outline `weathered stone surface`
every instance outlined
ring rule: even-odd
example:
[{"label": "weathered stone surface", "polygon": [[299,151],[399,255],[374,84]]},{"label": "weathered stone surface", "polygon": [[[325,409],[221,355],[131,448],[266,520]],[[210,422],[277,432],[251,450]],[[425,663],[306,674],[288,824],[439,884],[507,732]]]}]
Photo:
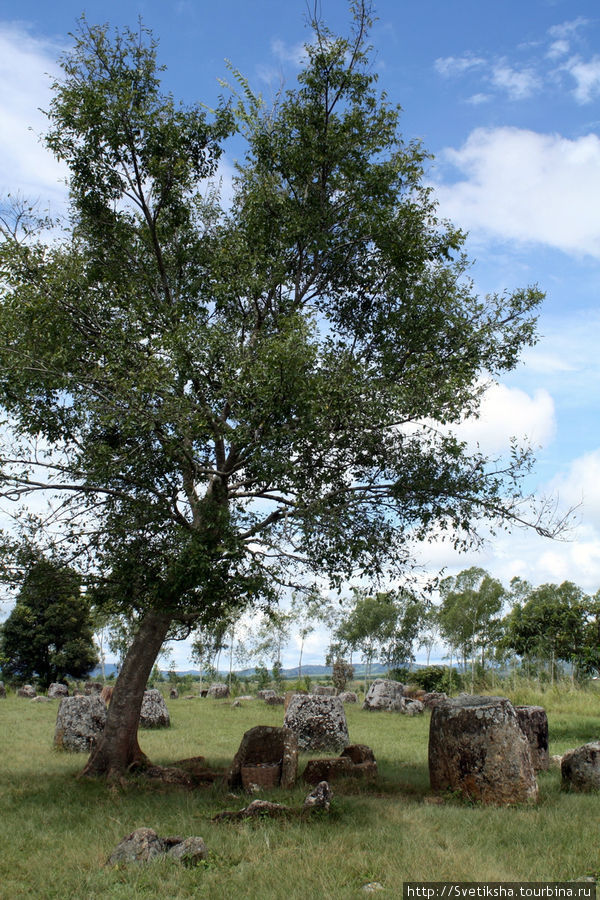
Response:
[{"label": "weathered stone surface", "polygon": [[233,788],[242,786],[242,767],[263,764],[281,763],[280,788],[291,788],[295,783],[297,775],[298,759],[298,742],[296,736],[290,729],[267,726],[256,726],[245,733],[231,766],[226,775],[226,782]]},{"label": "weathered stone surface", "polygon": [[284,705],[284,697],[275,694],[272,696],[266,696],[264,702],[268,705]]},{"label": "weathered stone surface", "polygon": [[539,706],[516,706],[515,709],[520,726],[529,742],[533,766],[536,771],[549,769],[548,736],[548,721],[545,709]]},{"label": "weathered stone surface", "polygon": [[144,692],[139,722],[142,728],[159,728],[170,727],[170,716],[164,698],[158,689],[151,689]]},{"label": "weathered stone surface", "polygon": [[290,702],[293,697],[297,695],[306,696],[308,692],[305,690],[301,690],[297,691],[291,690],[293,691],[287,691],[284,696],[284,713],[287,712],[288,707]]},{"label": "weathered stone surface", "polygon": [[26,698],[31,699],[37,696],[37,692],[35,690],[32,685],[24,685],[17,690],[17,696]]},{"label": "weathered stone surface", "polygon": [[348,691],[344,691],[338,695],[340,700],[344,703],[358,703],[358,695],[354,692]]},{"label": "weathered stone surface", "polygon": [[425,707],[429,709],[432,709],[448,698],[446,692],[429,692],[424,694],[423,698],[420,698]]},{"label": "weathered stone surface", "polygon": [[0,698],[6,698],[6,689],[4,684],[1,680],[0,683]]},{"label": "weathered stone surface", "polygon": [[172,687],[169,692],[169,697],[174,700],[179,698],[179,693],[177,688],[176,687]]},{"label": "weathered stone surface", "polygon": [[572,750],[566,752],[562,757],[561,766],[562,785],[565,788],[581,792],[600,790],[600,741],[594,741]]},{"label": "weathered stone surface", "polygon": [[363,709],[374,711],[382,710],[395,711],[403,710],[405,707],[404,692],[404,685],[396,681],[383,679],[376,679],[369,688],[363,704]]},{"label": "weathered stone surface", "polygon": [[104,687],[103,683],[99,682],[88,682],[84,684],[84,695],[88,696],[101,693]]},{"label": "weathered stone surface", "polygon": [[176,859],[188,866],[193,866],[208,858],[208,851],[202,837],[189,837],[169,848],[167,855]]},{"label": "weathered stone surface", "polygon": [[89,752],[97,736],[102,733],[106,720],[106,708],[99,696],[77,696],[63,698],[60,702],[58,710],[54,738],[54,744],[57,748],[75,752]]},{"label": "weathered stone surface", "polygon": [[166,855],[178,860],[187,865],[194,865],[207,858],[208,852],[202,837],[189,837],[184,839],[180,837],[172,837],[160,838],[152,828],[139,828],[123,839],[114,850],[108,860],[107,865],[117,865],[121,863],[145,863]]},{"label": "weathered stone surface", "polygon": [[429,746],[429,771],[432,790],[449,789],[459,791],[468,798],[486,803],[520,803],[537,800],[538,790],[528,742],[519,725],[516,713],[511,703],[506,698],[463,695],[453,700],[448,700],[433,709],[430,725]]},{"label": "weathered stone surface", "polygon": [[332,797],[332,791],[327,781],[321,781],[306,797],[303,806],[303,810],[311,812],[317,810],[329,811]]},{"label": "weathered stone surface", "polygon": [[348,757],[356,765],[367,762],[375,762],[375,759],[373,751],[369,746],[360,744],[350,744],[341,752],[341,757]]},{"label": "weathered stone surface", "polygon": [[47,697],[42,695],[38,695],[30,700],[31,703],[52,703],[52,698]]},{"label": "weathered stone surface", "polygon": [[165,844],[153,829],[147,828],[138,828],[123,839],[112,852],[108,860],[108,865],[117,865],[123,862],[127,863],[134,862],[138,863],[147,862],[160,856],[165,853]]},{"label": "weathered stone surface", "polygon": [[216,822],[230,820],[239,820],[249,818],[274,818],[284,816],[289,816],[294,814],[294,810],[287,806],[269,801],[257,799],[251,802],[248,806],[237,812],[227,811],[222,812],[213,817],[212,821]]},{"label": "weathered stone surface", "polygon": [[264,700],[269,696],[276,696],[276,691],[269,689],[262,689],[257,691],[257,698]]},{"label": "weathered stone surface", "polygon": [[404,707],[398,711],[409,716],[419,715],[423,713],[425,708],[424,704],[418,699],[414,699],[406,698],[404,702]]},{"label": "weathered stone surface", "polygon": [[352,776],[355,766],[351,759],[347,757],[339,756],[340,757],[313,759],[308,761],[303,774],[303,779],[306,783],[316,785],[323,781],[332,781],[344,777]]},{"label": "weathered stone surface", "polygon": [[68,687],[64,684],[60,683],[51,683],[48,688],[47,693],[47,697],[53,699],[51,698],[65,697],[69,695]]},{"label": "weathered stone surface", "polygon": [[228,685],[224,683],[219,683],[217,682],[210,685],[208,689],[207,696],[214,699],[221,699],[229,697],[229,689]]},{"label": "weathered stone surface", "polygon": [[338,697],[324,697],[312,695],[297,695],[291,699],[284,720],[284,725],[289,728],[297,735],[299,748],[303,750],[342,751],[349,743],[349,738],[346,718],[342,702]]},{"label": "weathered stone surface", "polygon": [[324,685],[317,684],[311,688],[310,693],[317,696],[336,696],[336,690],[334,686]]}]

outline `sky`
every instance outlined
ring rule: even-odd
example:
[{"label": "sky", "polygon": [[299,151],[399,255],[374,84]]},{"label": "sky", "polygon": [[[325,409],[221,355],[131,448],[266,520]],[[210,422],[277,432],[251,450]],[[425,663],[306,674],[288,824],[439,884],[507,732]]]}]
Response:
[{"label": "sky", "polygon": [[[437,197],[440,214],[468,232],[467,249],[473,263],[472,276],[481,295],[537,284],[547,295],[539,317],[539,342],[525,353],[518,368],[489,389],[478,420],[464,425],[461,435],[491,454],[506,452],[513,436],[535,446],[537,460],[527,488],[566,509],[576,507],[575,522],[565,541],[542,539],[528,529],[494,537],[482,550],[458,557],[447,544],[435,542],[419,548],[419,560],[427,572],[453,574],[477,564],[507,584],[516,575],[538,584],[571,580],[594,594],[600,586],[600,304],[600,7],[592,0],[504,0],[499,4],[474,0],[378,0],[370,39],[380,88],[403,109],[401,124],[405,139],[419,138],[432,156],[426,176]],[[218,80],[229,76],[225,60],[230,60],[268,100],[282,84],[292,87],[302,62],[302,45],[308,38],[306,0],[230,0],[225,4],[196,0],[136,2],[132,0],[73,0],[0,2],[0,195],[18,191],[57,214],[65,207],[65,173],[39,142],[58,56],[70,47],[77,20],[84,11],[89,23],[136,27],[139,16],[159,40],[159,60],[166,65],[164,83],[179,99],[213,104],[223,89]],[[346,0],[320,0],[322,17],[335,32],[347,33],[350,19]],[[319,630],[307,639],[304,661],[322,663],[326,636]],[[188,666],[188,646],[176,644],[172,656],[177,669]],[[283,658],[286,665],[297,663],[297,642],[293,639]],[[236,159],[231,149],[221,170],[226,183]]]}]

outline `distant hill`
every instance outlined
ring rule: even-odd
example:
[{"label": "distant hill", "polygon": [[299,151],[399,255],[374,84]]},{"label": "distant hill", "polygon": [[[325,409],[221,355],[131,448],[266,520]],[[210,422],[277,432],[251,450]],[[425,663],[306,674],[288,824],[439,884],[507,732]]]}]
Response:
[{"label": "distant hill", "polygon": [[[332,670],[331,666],[315,665],[302,666],[302,677],[320,678],[331,676]],[[294,667],[282,670],[282,677],[291,680],[300,678],[299,667]],[[377,676],[386,675],[387,667],[379,663],[374,663],[371,668],[371,674]],[[198,678],[201,672],[197,669],[187,669],[175,671],[178,676],[190,675]],[[236,670],[235,674],[239,677],[252,677],[255,673],[255,668],[247,668],[242,670]],[[113,663],[105,663],[106,678],[117,674],[117,666]],[[365,677],[365,667],[363,663],[354,665],[355,678]],[[92,679],[101,677],[102,671],[100,667],[96,667],[89,675]],[[219,678],[226,679],[229,672],[220,671]],[[161,670],[161,674],[166,677],[168,674],[168,670]],[[423,666],[413,665],[409,669],[414,670]]]}]

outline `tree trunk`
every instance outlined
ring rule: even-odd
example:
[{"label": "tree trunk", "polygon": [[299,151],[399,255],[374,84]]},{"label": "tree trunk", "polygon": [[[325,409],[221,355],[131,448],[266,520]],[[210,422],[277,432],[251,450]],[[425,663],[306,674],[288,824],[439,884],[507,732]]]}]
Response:
[{"label": "tree trunk", "polygon": [[151,612],[144,617],[123,662],[121,670],[115,684],[104,730],[83,771],[82,775],[116,777],[123,775],[130,767],[148,761],[138,744],[137,734],[140,712],[146,685],[155,661],[167,634],[171,619],[169,615]]}]

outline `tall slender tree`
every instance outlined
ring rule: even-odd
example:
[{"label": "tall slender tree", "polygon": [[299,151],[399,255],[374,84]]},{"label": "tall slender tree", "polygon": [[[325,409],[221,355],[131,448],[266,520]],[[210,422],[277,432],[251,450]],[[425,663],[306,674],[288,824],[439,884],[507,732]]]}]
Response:
[{"label": "tall slender tree", "polygon": [[[82,22],[72,51],[65,56],[49,110],[48,146],[70,169],[70,212],[63,236],[46,242],[20,223],[1,227],[0,400],[14,428],[2,451],[2,492],[16,500],[43,491],[59,497],[48,542],[57,534],[97,586],[98,601],[114,610],[136,610],[139,626],[119,675],[102,738],[86,767],[88,774],[118,774],[145,758],[136,739],[142,693],[157,653],[167,636],[222,617],[258,597],[266,604],[276,587],[320,575],[336,587],[358,572],[374,578],[407,570],[414,542],[442,527],[460,547],[477,542],[480,519],[505,523],[526,521],[519,478],[529,457],[514,455],[505,465],[488,460],[438,428],[478,411],[482,378],[511,369],[535,335],[535,310],[542,296],[535,287],[481,299],[472,290],[461,232],[438,219],[432,195],[423,183],[424,150],[417,142],[404,142],[398,131],[399,112],[378,92],[366,41],[371,18],[366,3],[354,1],[354,30],[349,38],[336,37],[317,19],[299,82],[267,108],[239,75],[240,100],[223,104],[209,122],[201,106],[181,106],[161,90],[155,43],[145,31],[116,33]],[[231,208],[223,212],[205,180],[215,172],[222,141],[234,127],[247,142]],[[531,523],[543,534],[553,530],[549,522],[535,517]]]}]

